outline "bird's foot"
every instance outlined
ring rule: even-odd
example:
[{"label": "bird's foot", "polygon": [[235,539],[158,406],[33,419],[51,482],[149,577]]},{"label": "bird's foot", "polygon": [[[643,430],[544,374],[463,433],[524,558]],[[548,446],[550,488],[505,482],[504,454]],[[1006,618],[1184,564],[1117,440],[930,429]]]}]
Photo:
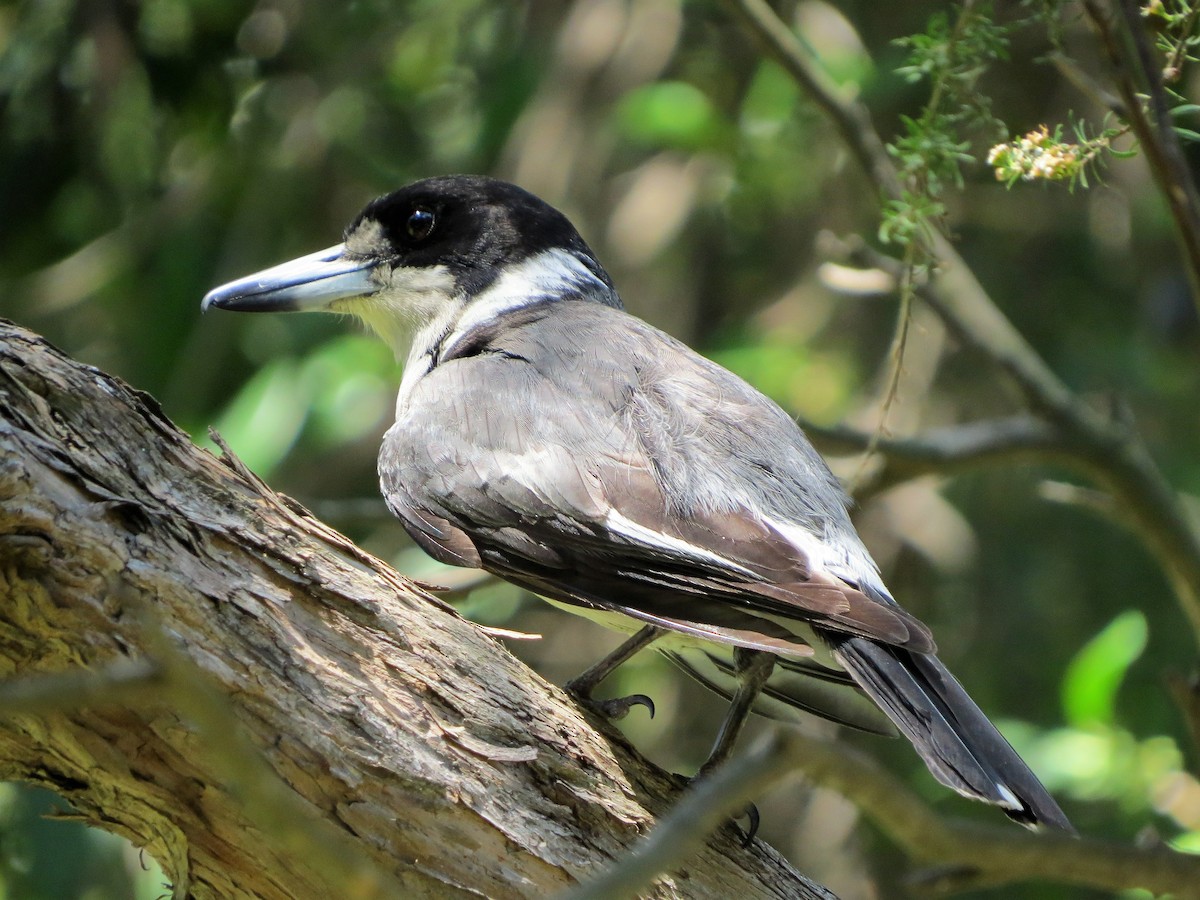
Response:
[{"label": "bird's foot", "polygon": [[[729,820],[729,824],[739,830],[742,835],[742,847],[749,847],[753,842],[760,827],[761,817],[756,804],[748,802],[743,809]],[[711,768],[707,766],[688,780],[689,785],[693,784],[707,776]],[[747,821],[746,827],[742,827],[737,824],[744,817]]]}]

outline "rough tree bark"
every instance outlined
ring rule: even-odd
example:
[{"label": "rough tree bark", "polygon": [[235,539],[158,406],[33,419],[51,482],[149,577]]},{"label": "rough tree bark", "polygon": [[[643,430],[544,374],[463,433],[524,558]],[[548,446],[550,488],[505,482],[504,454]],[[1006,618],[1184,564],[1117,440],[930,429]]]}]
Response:
[{"label": "rough tree bark", "polygon": [[[0,670],[9,680],[0,699],[0,778],[36,782],[61,793],[90,822],[120,833],[158,858],[179,897],[437,896],[546,897],[621,857],[679,796],[679,781],[640,759],[619,737],[514,659],[496,640],[232,464],[199,450],[165,418],[152,399],[106,374],[74,362],[36,336],[0,321]],[[724,828],[682,869],[657,881],[652,897],[829,897],[759,841],[744,849],[732,829]]]}]

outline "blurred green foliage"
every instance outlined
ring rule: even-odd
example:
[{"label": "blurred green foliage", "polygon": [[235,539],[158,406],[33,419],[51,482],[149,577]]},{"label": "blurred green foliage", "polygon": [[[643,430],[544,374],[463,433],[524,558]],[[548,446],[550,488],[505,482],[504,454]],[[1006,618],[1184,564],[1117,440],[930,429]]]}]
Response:
[{"label": "blurred green foliage", "polygon": [[137,900],[157,900],[170,894],[156,863],[115,835],[96,829],[85,828],[70,818],[71,810],[65,802],[48,791],[11,784],[0,784],[0,897],[9,900],[62,900],[66,898]]},{"label": "blurred green foliage", "polygon": [[[896,309],[888,290],[857,290],[823,267],[818,232],[877,234],[880,207],[825,120],[715,3],[642,0],[502,3],[462,0],[321,4],[307,0],[151,0],[121,5],[32,0],[0,7],[0,312],[159,398],[170,415],[202,442],[213,424],[251,467],[370,549],[431,581],[460,586],[463,573],[434,570],[406,541],[377,496],[373,461],[400,374],[383,347],[334,318],[199,316],[199,297],[216,283],[333,243],[364,201],[414,178],[456,170],[514,179],[566,210],[609,268],[631,310],[712,354],[800,416],[873,428]],[[857,520],[897,597],[934,628],[945,661],[1057,790],[1082,831],[1128,840],[1148,829],[1197,850],[1200,802],[1194,754],[1162,681],[1195,665],[1195,645],[1162,574],[1137,537],[1086,502],[1063,502],[1074,476],[1029,464],[921,481],[865,502]],[[939,218],[998,303],[1069,385],[1134,421],[1173,483],[1191,499],[1200,491],[1199,330],[1164,209],[1140,161],[1112,161],[1091,191],[1021,184],[1008,191],[981,162],[992,137],[966,136],[960,188],[941,193]],[[909,133],[928,103],[928,87],[897,73],[912,53],[896,39],[924,33],[946,4],[790,1],[778,5],[839,86],[865,100],[885,137]],[[897,895],[905,864],[866,828],[830,849],[823,836],[850,831],[854,811],[808,795],[764,799],[764,835],[845,898]],[[957,348],[931,318],[916,326],[890,427],[898,433],[1014,412],[1022,402],[992,365]],[[42,835],[27,794],[10,787],[2,797],[5,896],[127,897],[134,889],[99,873],[97,837]],[[1040,61],[1053,44],[1045,29],[1023,27],[971,86],[1015,134],[1104,112]],[[648,653],[621,670],[605,689],[652,693],[661,714],[623,723],[640,748],[664,765],[685,771],[703,758],[723,707]],[[512,649],[557,682],[576,674],[618,639],[492,582],[462,594],[462,609],[478,620],[545,635]],[[935,804],[957,815],[990,816],[939,789],[900,742],[863,741]],[[1059,25],[1085,69],[1098,65],[1087,31],[1068,14]],[[1090,896],[1032,884],[977,895],[1025,898]],[[55,873],[34,874],[43,840],[55,847]],[[1199,97],[1190,69],[1178,88]],[[856,460],[836,467],[853,478]]]},{"label": "blurred green foliage", "polygon": [[1146,646],[1147,628],[1145,615],[1137,610],[1129,610],[1119,615],[1081,648],[1066,670],[1062,685],[1064,713],[1068,722],[1078,728],[1094,724],[1108,725],[1114,722],[1116,695],[1129,668],[1141,656]]},{"label": "blurred green foliage", "polygon": [[693,151],[713,145],[723,125],[708,98],[696,86],[680,81],[663,81],[634,89],[623,97],[617,109],[618,121],[622,135],[634,143],[653,148]]}]

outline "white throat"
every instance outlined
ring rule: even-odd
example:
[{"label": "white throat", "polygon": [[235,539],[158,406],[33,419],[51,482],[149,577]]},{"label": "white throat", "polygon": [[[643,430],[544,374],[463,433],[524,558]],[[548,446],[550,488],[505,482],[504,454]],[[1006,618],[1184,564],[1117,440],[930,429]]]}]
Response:
[{"label": "white throat", "polygon": [[402,405],[413,384],[431,370],[437,358],[446,355],[464,338],[512,311],[543,302],[551,298],[611,294],[611,289],[573,253],[557,248],[540,252],[521,263],[505,268],[492,284],[473,297],[462,295],[448,267],[426,269],[400,267],[378,274],[387,286],[376,294],[344,305],[343,310],[355,314],[392,347],[398,359],[406,359],[398,402]]},{"label": "white throat", "polygon": [[427,341],[426,333],[435,322],[446,323],[459,315],[465,301],[458,296],[454,277],[446,265],[427,268],[389,267],[381,264],[373,273],[373,279],[381,286],[377,293],[336,302],[331,307],[334,311],[349,313],[359,318],[390,347],[398,360],[410,357],[412,352]]}]

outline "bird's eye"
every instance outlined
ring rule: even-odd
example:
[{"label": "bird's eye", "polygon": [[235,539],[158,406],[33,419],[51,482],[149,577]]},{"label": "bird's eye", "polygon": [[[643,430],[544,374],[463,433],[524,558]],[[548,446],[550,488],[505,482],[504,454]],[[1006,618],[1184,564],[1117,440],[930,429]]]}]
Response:
[{"label": "bird's eye", "polygon": [[421,241],[429,236],[435,226],[435,216],[429,209],[417,208],[412,211],[407,221],[406,227],[408,236],[415,241]]}]

